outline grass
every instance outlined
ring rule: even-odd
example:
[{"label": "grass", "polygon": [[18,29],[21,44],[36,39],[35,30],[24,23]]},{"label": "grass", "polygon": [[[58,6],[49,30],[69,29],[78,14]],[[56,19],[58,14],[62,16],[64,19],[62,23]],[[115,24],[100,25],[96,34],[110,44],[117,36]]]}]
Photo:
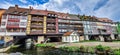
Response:
[{"label": "grass", "polygon": [[93,40],[86,40],[82,41],[79,42],[99,42],[101,41]]},{"label": "grass", "polygon": [[111,42],[120,42],[120,40],[114,40]]}]

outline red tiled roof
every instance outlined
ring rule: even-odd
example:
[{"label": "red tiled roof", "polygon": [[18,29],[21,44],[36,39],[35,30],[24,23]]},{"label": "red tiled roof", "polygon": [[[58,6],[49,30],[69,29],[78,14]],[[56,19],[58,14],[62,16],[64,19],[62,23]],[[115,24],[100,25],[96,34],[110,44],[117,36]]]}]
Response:
[{"label": "red tiled roof", "polygon": [[71,33],[72,35],[72,32],[67,32],[63,34],[65,35],[63,36],[70,36]]},{"label": "red tiled roof", "polygon": [[106,22],[111,22],[113,21],[108,18],[98,18],[99,21]]},{"label": "red tiled roof", "polygon": [[43,10],[37,10],[35,9],[31,11],[30,14],[36,14],[40,15],[38,14],[43,15],[47,15],[49,13],[53,14],[57,14],[57,13],[53,11]]},{"label": "red tiled roof", "polygon": [[17,14],[21,13],[25,13],[26,11],[27,15],[30,11],[30,9],[24,8],[19,8],[18,6],[17,10],[15,7],[9,7],[7,11],[6,10],[5,15],[6,13],[13,14],[15,12],[17,12]]}]

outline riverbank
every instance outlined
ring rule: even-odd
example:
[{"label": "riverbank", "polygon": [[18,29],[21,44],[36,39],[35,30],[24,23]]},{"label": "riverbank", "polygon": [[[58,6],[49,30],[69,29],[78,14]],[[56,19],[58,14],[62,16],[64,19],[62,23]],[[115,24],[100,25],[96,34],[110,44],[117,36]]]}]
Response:
[{"label": "riverbank", "polygon": [[55,45],[57,43],[51,43],[51,46],[50,43],[48,44],[49,43],[45,44],[38,44],[37,47],[52,48],[50,47],[54,48],[52,47],[59,49],[63,51],[72,52],[77,52],[86,53],[99,54],[105,55],[108,54],[108,55],[112,54],[115,55],[113,54],[117,55],[115,54],[119,55],[120,53],[120,45],[119,47],[120,43],[120,42],[84,42],[80,43],[65,43],[58,45],[59,44]]},{"label": "riverbank", "polygon": [[73,46],[77,47],[82,46],[86,46],[93,47],[99,45],[111,47],[111,48],[116,49],[120,48],[120,42],[80,42],[78,43],[68,43],[64,45],[67,46]]}]

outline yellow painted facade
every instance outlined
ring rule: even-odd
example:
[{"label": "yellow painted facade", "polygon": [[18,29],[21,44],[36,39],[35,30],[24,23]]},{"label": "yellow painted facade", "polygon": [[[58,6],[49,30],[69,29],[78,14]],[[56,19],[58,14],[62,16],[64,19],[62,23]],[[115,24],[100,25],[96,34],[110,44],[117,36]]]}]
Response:
[{"label": "yellow painted facade", "polygon": [[44,35],[46,32],[46,26],[47,22],[46,24],[47,17],[45,16],[44,15],[44,20],[43,25],[44,23],[43,27],[44,26],[43,31]]},{"label": "yellow painted facade", "polygon": [[26,34],[30,34],[30,30],[31,20],[31,15],[28,15],[28,20],[27,25]]}]

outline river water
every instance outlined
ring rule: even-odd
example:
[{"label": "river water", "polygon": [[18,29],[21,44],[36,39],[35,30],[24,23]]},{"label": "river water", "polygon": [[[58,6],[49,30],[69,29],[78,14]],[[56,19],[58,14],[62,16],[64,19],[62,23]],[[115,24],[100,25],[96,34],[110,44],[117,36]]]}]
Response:
[{"label": "river water", "polygon": [[48,48],[50,49],[46,48],[42,49],[44,48],[35,48],[27,50],[28,49],[22,48],[13,48],[15,49],[11,49],[5,53],[0,53],[0,55],[97,55],[95,54],[86,53],[74,52],[68,52],[57,49],[52,49]]}]

